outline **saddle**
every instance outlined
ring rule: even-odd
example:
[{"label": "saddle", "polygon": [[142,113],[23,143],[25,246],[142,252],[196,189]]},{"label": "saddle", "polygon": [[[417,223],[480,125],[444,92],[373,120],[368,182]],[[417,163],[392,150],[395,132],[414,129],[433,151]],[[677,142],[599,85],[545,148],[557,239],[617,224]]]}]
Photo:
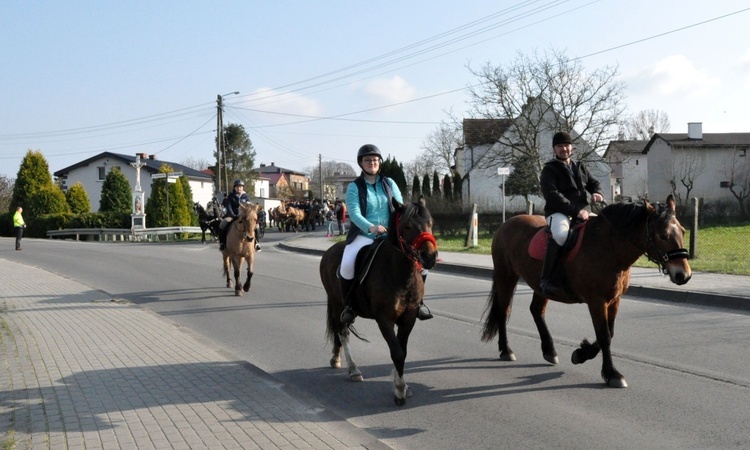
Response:
[{"label": "saddle", "polygon": [[[355,262],[355,279],[358,285],[364,283],[371,267],[376,254],[385,240],[381,238],[378,238],[372,243],[361,248],[358,253]],[[340,266],[336,273],[340,275]]]},{"label": "saddle", "polygon": [[[588,221],[576,223],[570,231],[563,247],[563,252],[565,256],[564,261],[567,262],[572,261],[579,252]],[[539,229],[530,241],[528,248],[529,256],[537,260],[544,260],[547,244],[551,234],[548,227],[544,226]]]}]

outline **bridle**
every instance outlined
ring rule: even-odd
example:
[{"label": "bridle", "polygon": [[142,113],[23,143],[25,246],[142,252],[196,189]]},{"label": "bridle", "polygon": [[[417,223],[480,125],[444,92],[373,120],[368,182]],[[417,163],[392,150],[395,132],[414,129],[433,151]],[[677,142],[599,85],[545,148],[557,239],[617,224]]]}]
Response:
[{"label": "bridle", "polygon": [[401,223],[410,220],[414,213],[415,207],[407,210],[404,215],[397,213],[395,218],[396,232],[396,238],[400,249],[407,257],[413,261],[418,271],[422,272],[423,266],[418,249],[426,242],[431,242],[437,250],[437,243],[433,234],[428,232],[422,232],[413,239],[411,243],[407,243],[406,239],[403,236]]},{"label": "bridle", "polygon": [[246,228],[250,228],[243,225],[242,224],[242,229],[240,229],[240,224],[246,221],[245,215],[243,213],[243,216],[239,219],[235,221],[234,222],[234,226],[238,228],[238,230],[242,232],[243,240],[248,240],[246,241],[251,242],[254,240],[254,229],[251,231],[253,231],[253,235],[250,235],[248,230],[244,229]]},{"label": "bridle", "polygon": [[[653,225],[651,214],[647,214],[647,219],[646,226],[647,244],[645,254],[650,261],[658,265],[659,268],[664,275],[668,275],[669,271],[666,264],[671,260],[684,258],[689,260],[689,252],[684,248],[680,248],[664,252],[659,249],[654,240],[652,231]],[[657,216],[661,215],[663,211],[663,206],[657,203],[656,208]],[[653,250],[656,255],[656,257],[651,256],[649,250]]]}]

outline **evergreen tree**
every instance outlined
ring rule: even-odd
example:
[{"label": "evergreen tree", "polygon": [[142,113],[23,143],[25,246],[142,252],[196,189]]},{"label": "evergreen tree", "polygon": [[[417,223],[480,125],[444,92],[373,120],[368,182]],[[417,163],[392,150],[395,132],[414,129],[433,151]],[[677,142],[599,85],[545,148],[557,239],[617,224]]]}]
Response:
[{"label": "evergreen tree", "polygon": [[441,192],[440,179],[436,170],[433,173],[432,197],[439,198],[441,197]]},{"label": "evergreen tree", "polygon": [[[191,215],[192,205],[188,206],[184,191],[182,182],[168,183],[166,178],[155,179],[152,183],[151,193],[145,209],[146,215],[147,227],[188,226],[191,222]],[[159,169],[160,173],[168,173],[173,171],[172,167],[164,163]]]},{"label": "evergreen tree", "polygon": [[421,190],[420,183],[418,175],[415,174],[413,177],[411,195],[412,201],[416,201],[419,197],[421,194]]},{"label": "evergreen tree", "polygon": [[455,202],[461,203],[463,199],[462,194],[462,180],[459,174],[456,172],[453,176],[453,198]]},{"label": "evergreen tree", "polygon": [[40,188],[29,198],[26,206],[24,206],[24,214],[27,210],[30,216],[34,217],[38,217],[45,214],[57,214],[70,213],[70,209],[66,201],[65,195],[59,187],[51,183]]},{"label": "evergreen tree", "polygon": [[443,178],[443,195],[445,200],[449,202],[453,200],[453,191],[451,177],[449,174],[445,174]]},{"label": "evergreen tree", "polygon": [[224,142],[226,163],[226,183],[231,193],[233,179],[243,179],[248,187],[252,185],[253,174],[252,170],[254,166],[256,153],[251,140],[242,124],[229,124],[224,127],[223,142]]},{"label": "evergreen tree", "polygon": [[[394,172],[394,180],[402,193],[403,196],[406,197],[407,187],[407,183],[404,168],[402,163],[397,163]],[[395,157],[394,160],[395,162]]]},{"label": "evergreen tree", "polygon": [[86,191],[82,183],[78,182],[71,186],[65,194],[65,199],[69,206],[72,213],[76,214],[87,213],[91,211],[90,201]]},{"label": "evergreen tree", "polygon": [[130,183],[118,167],[113,167],[106,176],[102,186],[99,208],[99,212],[111,212],[132,213],[131,200],[132,195]]},{"label": "evergreen tree", "polygon": [[[29,150],[22,161],[16,179],[13,189],[13,193],[10,205],[10,212],[14,212],[19,205],[26,209],[30,198],[43,187],[52,185],[52,178],[49,169],[48,163],[40,151]],[[31,211],[27,213],[31,216]]]},{"label": "evergreen tree", "polygon": [[421,189],[422,195],[425,195],[425,197],[429,197],[431,193],[430,186],[430,179],[429,175],[425,174],[423,177],[422,183],[422,187]]},{"label": "evergreen tree", "polygon": [[523,196],[528,204],[530,195],[540,195],[541,193],[539,184],[536,175],[536,162],[530,155],[521,155],[518,159],[513,171],[505,180],[505,196]]}]

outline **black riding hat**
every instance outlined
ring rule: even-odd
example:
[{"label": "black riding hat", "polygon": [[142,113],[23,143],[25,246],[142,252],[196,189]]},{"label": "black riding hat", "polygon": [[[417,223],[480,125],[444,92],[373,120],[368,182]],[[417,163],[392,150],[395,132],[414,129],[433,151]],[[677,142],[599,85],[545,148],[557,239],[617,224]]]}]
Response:
[{"label": "black riding hat", "polygon": [[382,161],[382,156],[380,151],[378,147],[372,144],[365,144],[358,150],[357,159],[358,164],[360,164],[363,157],[369,155],[377,155]]},{"label": "black riding hat", "polygon": [[237,179],[236,181],[235,179],[233,186],[235,187],[239,186],[243,186],[244,188],[245,183],[241,179]]}]

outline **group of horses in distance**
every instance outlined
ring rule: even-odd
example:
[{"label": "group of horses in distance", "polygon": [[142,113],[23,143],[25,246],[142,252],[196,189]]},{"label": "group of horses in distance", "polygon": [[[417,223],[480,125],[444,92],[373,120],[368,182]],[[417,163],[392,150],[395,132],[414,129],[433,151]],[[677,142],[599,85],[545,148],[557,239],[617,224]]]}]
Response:
[{"label": "group of horses in distance", "polygon": [[284,203],[271,210],[269,217],[277,227],[279,232],[291,231],[295,232],[302,231],[315,231],[316,225],[323,225],[325,219],[320,212],[321,208],[319,203],[313,202],[305,208],[296,207],[288,203]]},{"label": "group of horses in distance", "polygon": [[[580,364],[602,353],[601,376],[608,387],[624,388],[628,386],[624,377],[614,366],[611,350],[615,322],[621,297],[628,290],[631,266],[644,254],[676,285],[687,284],[692,274],[683,242],[685,231],[675,215],[675,198],[670,194],[665,203],[633,202],[609,204],[580,225],[576,244],[563,259],[564,287],[550,299],[541,293],[540,280],[544,252],[534,251],[535,235],[548,232],[543,216],[517,215],[504,222],[495,232],[492,243],[493,279],[485,312],[481,340],[490,341],[497,335],[501,361],[516,361],[516,356],[508,344],[507,327],[516,286],[521,278],[533,291],[530,309],[541,340],[542,357],[550,364],[558,364],[558,356],[545,319],[546,305],[552,300],[568,304],[587,304],[597,341],[584,340],[571,356],[572,364]],[[357,257],[355,283],[351,305],[360,318],[375,320],[389,348],[394,368],[392,373],[394,403],[402,406],[411,393],[404,379],[404,367],[409,336],[415,325],[418,307],[424,293],[422,269],[433,269],[438,259],[438,248],[432,231],[433,219],[423,200],[402,205],[395,201],[387,237],[363,249]],[[324,252],[320,262],[320,276],[327,295],[327,336],[333,345],[330,367],[340,368],[343,349],[350,381],[362,381],[364,377],[352,358],[350,336],[361,338],[352,324],[342,324],[339,317],[343,307],[338,271],[345,244],[339,241]]]}]

